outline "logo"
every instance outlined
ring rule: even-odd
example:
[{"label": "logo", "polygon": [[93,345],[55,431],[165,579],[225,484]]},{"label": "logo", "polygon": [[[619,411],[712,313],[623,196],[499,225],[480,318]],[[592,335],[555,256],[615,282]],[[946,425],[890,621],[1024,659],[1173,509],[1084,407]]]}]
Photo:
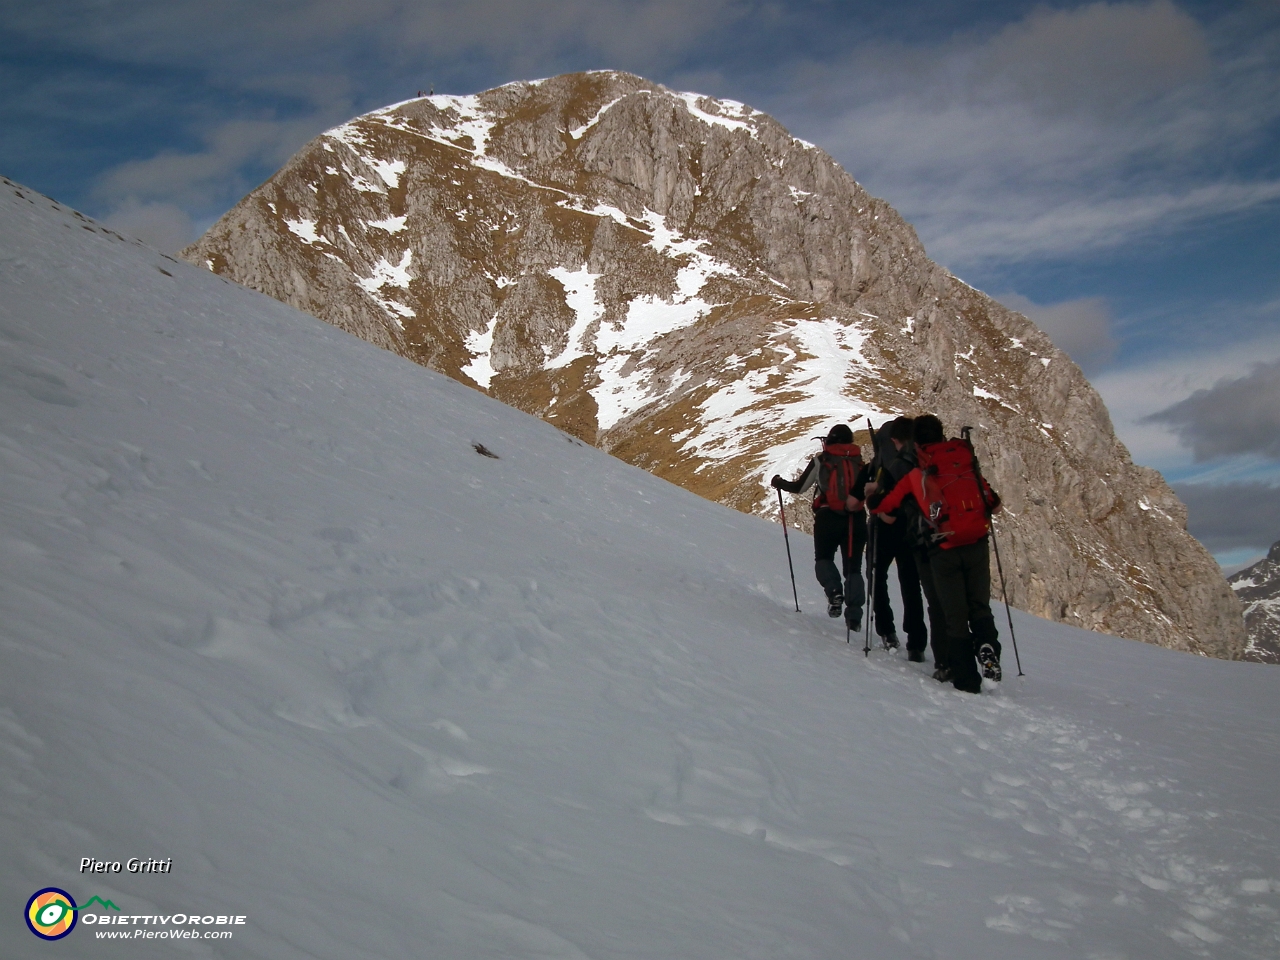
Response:
[{"label": "logo", "polygon": [[58,888],[48,887],[34,893],[28,901],[25,914],[27,925],[33,934],[44,940],[58,940],[70,934],[77,922],[77,905],[69,893]]}]

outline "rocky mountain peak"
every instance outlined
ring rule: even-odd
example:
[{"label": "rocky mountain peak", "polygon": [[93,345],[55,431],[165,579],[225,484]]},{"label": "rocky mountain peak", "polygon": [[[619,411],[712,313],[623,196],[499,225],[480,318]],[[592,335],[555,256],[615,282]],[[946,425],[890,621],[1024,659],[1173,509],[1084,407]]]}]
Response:
[{"label": "rocky mountain peak", "polygon": [[816,448],[811,438],[839,419],[860,427],[902,413],[937,412],[951,432],[972,424],[985,467],[1008,507],[999,527],[1014,604],[1042,616],[1145,641],[1226,657],[1240,656],[1245,640],[1239,605],[1208,553],[1185,532],[1185,510],[1157,473],[1134,465],[1114,434],[1106,409],[1080,372],[1035,326],[929,261],[912,228],[818,148],[793,137],[773,118],[740,103],[674,91],[629,74],[604,71],[508,85],[471,96],[425,96],[371,112],[319,136],[211,228],[183,256],[546,419],[640,467],[737,509],[769,515],[777,511],[766,478],[799,470]]},{"label": "rocky mountain peak", "polygon": [[1247,659],[1280,664],[1280,540],[1271,546],[1266,557],[1253,565],[1230,576],[1227,580],[1244,605],[1244,616],[1248,637],[1245,653]]}]

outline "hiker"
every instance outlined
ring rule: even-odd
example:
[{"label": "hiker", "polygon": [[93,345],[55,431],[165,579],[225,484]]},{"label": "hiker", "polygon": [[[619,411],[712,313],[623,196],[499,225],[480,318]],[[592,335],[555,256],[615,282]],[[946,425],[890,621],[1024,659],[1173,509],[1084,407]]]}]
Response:
[{"label": "hiker", "polygon": [[[928,549],[931,543],[932,530],[915,498],[905,496],[895,512],[899,518],[892,526],[895,530],[902,526],[900,533],[911,551],[921,589],[924,595],[928,624],[929,645],[931,649],[935,668],[933,678],[942,682],[950,680],[950,670],[948,666],[946,622],[941,602],[933,585]],[[900,428],[891,430],[890,439],[899,453],[911,447],[911,460],[915,460],[914,445],[915,421],[912,420],[909,432]]]},{"label": "hiker", "polygon": [[[928,578],[946,623],[946,647],[940,667],[951,671],[939,680],[950,679],[956,689],[977,694],[983,677],[997,681],[1001,679],[1000,644],[990,604],[989,516],[1000,509],[1000,500],[988,484],[975,473],[973,448],[964,440],[947,440],[940,420],[929,414],[915,419],[913,435],[917,464],[872,511],[892,526],[897,519],[888,519],[907,497],[913,497],[922,510],[921,521],[927,531],[928,546],[925,555]],[[935,645],[935,661],[940,653]]]},{"label": "hiker", "polygon": [[[873,604],[875,629],[886,649],[896,649],[899,645],[893,610],[890,604],[887,579],[890,565],[896,564],[898,581],[903,605],[903,628],[907,635],[908,660],[923,663],[928,634],[925,624],[920,579],[916,568],[912,538],[905,523],[897,524],[874,516],[871,521],[870,562],[873,566]],[[895,485],[916,466],[914,450],[911,442],[913,421],[906,417],[899,417],[879,429],[875,441],[876,455],[869,472],[870,482],[862,489],[869,507],[874,508]],[[894,520],[902,519],[904,513],[899,509],[892,512]]]},{"label": "hiker", "polygon": [[[789,482],[776,474],[770,481],[775,489],[798,493],[817,486],[813,504],[814,519],[813,532],[816,577],[827,596],[829,617],[838,618],[843,608],[847,628],[855,631],[861,628],[865,592],[862,581],[861,560],[867,534],[864,501],[856,496],[856,479],[863,466],[860,448],[853,444],[853,433],[847,424],[836,424],[823,441],[823,451],[812,458],[798,479]],[[844,583],[833,559],[837,548],[842,554]]]}]

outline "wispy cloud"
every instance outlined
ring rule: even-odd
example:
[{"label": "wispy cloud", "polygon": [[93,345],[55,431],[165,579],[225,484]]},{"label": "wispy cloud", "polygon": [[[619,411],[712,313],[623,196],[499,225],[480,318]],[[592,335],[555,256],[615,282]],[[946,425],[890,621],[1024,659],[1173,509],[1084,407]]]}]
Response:
[{"label": "wispy cloud", "polygon": [[960,210],[949,204],[953,217],[941,223],[939,214],[925,218],[925,228],[932,226],[941,231],[929,250],[936,259],[963,267],[994,260],[1009,262],[1086,254],[1113,248],[1145,236],[1176,233],[1198,221],[1240,213],[1280,199],[1280,179],[1248,183],[1218,182],[1187,189],[1180,193],[1161,193],[1120,196],[1069,196],[1061,189],[1055,203],[1049,196],[1032,193],[1016,194],[1003,203]]},{"label": "wispy cloud", "polygon": [[233,204],[324,127],[345,117],[346,110],[335,116],[312,115],[286,120],[236,120],[211,126],[201,134],[202,147],[188,151],[163,150],[145,159],[127,161],[105,170],[94,179],[89,196],[103,209],[102,218],[113,226],[169,253],[197,239],[196,217],[212,219]]},{"label": "wispy cloud", "polygon": [[1275,17],[1262,17],[1247,34],[1241,21],[1223,20],[1208,28],[1167,0],[1142,3],[1095,3],[1073,9],[1038,8],[1017,22],[986,36],[963,35],[932,46],[866,45],[839,62],[808,63],[795,73],[789,108],[808,118],[809,137],[823,143],[872,189],[905,211],[934,257],[958,269],[1002,262],[1070,256],[1112,247],[1140,237],[1176,232],[1197,220],[1245,211],[1280,200],[1280,178],[1247,161],[1280,116],[1280,80],[1274,67],[1280,29]]},{"label": "wispy cloud", "polygon": [[[63,127],[94,128],[103,110],[128,113],[119,119],[141,133],[135,155],[97,173],[87,194],[103,215],[171,233],[177,225],[171,207],[201,219],[218,207],[224,210],[324,128],[438,80],[465,78],[474,90],[504,80],[535,77],[589,65],[661,71],[696,47],[702,39],[743,19],[757,5],[747,0],[465,0],[288,0],[278,3],[232,0],[212,4],[187,0],[142,0],[105,7],[100,0],[56,0],[6,7],[1,39],[19,37],[36,71],[30,83],[15,73],[8,86],[24,88],[26,121],[53,118]],[[105,81],[115,87],[106,102],[94,93]],[[42,146],[33,142],[25,152],[33,164]]]},{"label": "wispy cloud", "polygon": [[188,152],[164,151],[146,159],[126,162],[103,173],[95,185],[95,194],[103,200],[118,203],[172,200],[179,197],[188,204],[202,207],[226,197],[229,192],[239,193],[243,185],[239,173],[247,163],[279,166],[316,133],[317,117],[288,120],[239,120],[221,124],[204,132],[204,149]]}]

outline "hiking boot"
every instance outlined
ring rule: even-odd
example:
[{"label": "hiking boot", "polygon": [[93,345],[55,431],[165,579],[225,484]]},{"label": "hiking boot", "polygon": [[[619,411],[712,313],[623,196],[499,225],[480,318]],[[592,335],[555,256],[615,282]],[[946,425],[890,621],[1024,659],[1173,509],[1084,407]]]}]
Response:
[{"label": "hiking boot", "polygon": [[832,618],[837,618],[841,616],[843,604],[843,596],[838,594],[828,598],[828,615]]},{"label": "hiking boot", "polygon": [[932,678],[941,683],[945,683],[951,680],[951,670],[946,667],[938,667],[932,675]]},{"label": "hiking boot", "polygon": [[982,675],[987,679],[999,682],[1002,678],[1002,671],[998,656],[990,643],[985,643],[980,646],[977,654],[979,662],[982,666]]},{"label": "hiking boot", "polygon": [[895,632],[880,637],[885,650],[890,651],[898,649],[899,645],[899,640]]},{"label": "hiking boot", "polygon": [[859,632],[862,628],[862,617],[861,610],[850,607],[846,609],[845,616],[847,627],[854,632]]},{"label": "hiking boot", "polygon": [[908,662],[924,662],[925,657],[923,651],[910,650],[908,653]]}]

